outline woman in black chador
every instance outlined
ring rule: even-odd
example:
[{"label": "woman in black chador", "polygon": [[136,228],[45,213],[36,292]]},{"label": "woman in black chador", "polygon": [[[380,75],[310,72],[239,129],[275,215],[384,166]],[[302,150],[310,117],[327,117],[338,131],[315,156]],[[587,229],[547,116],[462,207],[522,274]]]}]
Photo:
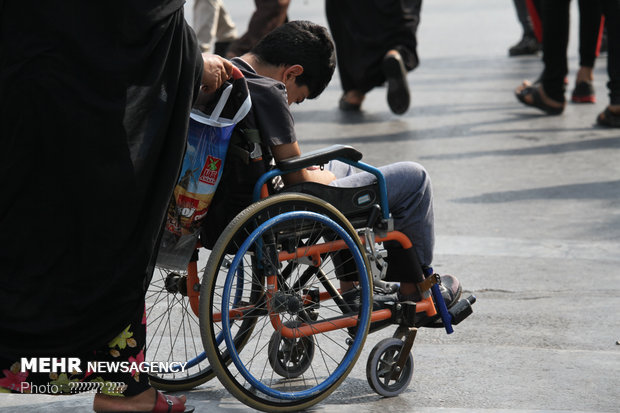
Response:
[{"label": "woman in black chador", "polygon": [[[145,289],[150,282],[162,222],[180,169],[185,147],[189,111],[200,86],[216,88],[231,70],[230,63],[213,56],[201,56],[194,34],[183,18],[183,0],[128,0],[121,2],[71,0],[0,0],[0,218],[0,391],[35,392],[73,392],[69,384],[84,381],[107,383],[122,382],[122,388],[101,386],[93,405],[95,411],[185,411],[184,397],[165,396],[149,386],[147,374],[135,372],[111,375],[86,370],[88,361],[141,363],[144,359],[145,328],[144,311]],[[58,359],[79,358],[82,370],[36,372],[21,361],[43,357]]]}]

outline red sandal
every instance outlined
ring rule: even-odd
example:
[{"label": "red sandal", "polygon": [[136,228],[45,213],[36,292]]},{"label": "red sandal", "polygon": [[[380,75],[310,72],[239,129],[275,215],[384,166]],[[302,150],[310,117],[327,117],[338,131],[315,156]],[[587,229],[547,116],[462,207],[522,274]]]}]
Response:
[{"label": "red sandal", "polygon": [[[136,413],[190,413],[194,412],[194,407],[185,405],[178,396],[168,396],[156,390],[155,395],[155,405],[153,409],[149,411],[135,412]],[[106,411],[101,413],[119,413],[119,411]]]},{"label": "red sandal", "polygon": [[156,402],[154,408],[150,413],[190,413],[194,412],[194,406],[187,406],[176,396],[168,396],[156,390]]}]

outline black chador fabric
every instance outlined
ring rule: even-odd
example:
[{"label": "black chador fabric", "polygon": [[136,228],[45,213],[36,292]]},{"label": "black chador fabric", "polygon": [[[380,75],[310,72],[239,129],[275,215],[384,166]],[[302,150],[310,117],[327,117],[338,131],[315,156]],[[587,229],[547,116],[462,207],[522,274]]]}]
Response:
[{"label": "black chador fabric", "polygon": [[365,93],[375,87],[383,84],[386,80],[381,70],[382,59],[388,50],[395,48],[400,52],[407,70],[413,70],[418,64],[416,32],[418,24],[422,0],[326,0],[326,13],[329,26],[337,48],[337,62],[343,90],[358,90]]},{"label": "black chador fabric", "polygon": [[183,19],[183,0],[149,0],[100,1],[0,0],[0,352],[3,356],[44,355],[55,356],[101,346],[125,327],[140,308],[152,268],[154,251],[165,212],[184,154],[188,114],[201,77],[202,63],[193,33]]}]

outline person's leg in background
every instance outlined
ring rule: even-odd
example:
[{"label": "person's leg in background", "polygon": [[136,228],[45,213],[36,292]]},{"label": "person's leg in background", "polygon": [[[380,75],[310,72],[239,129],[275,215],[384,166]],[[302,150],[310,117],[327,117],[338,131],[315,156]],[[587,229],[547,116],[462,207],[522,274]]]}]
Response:
[{"label": "person's leg in background", "polygon": [[203,52],[210,52],[212,44],[215,41],[214,53],[222,55],[222,48],[226,49],[230,43],[236,39],[237,35],[236,26],[226,11],[223,6],[222,0],[195,0],[193,7],[193,27],[200,45]]},{"label": "person's leg in background", "polygon": [[570,21],[570,0],[543,0],[541,6],[541,10],[543,29],[543,55],[544,69],[541,78],[542,87],[544,92],[551,99],[556,102],[565,103],[565,98],[564,94],[565,90],[564,80],[568,72],[567,52]]},{"label": "person's leg in background", "polygon": [[606,24],[608,35],[608,49],[607,68],[609,79],[607,85],[609,92],[610,103],[606,110],[597,117],[597,122],[603,126],[616,127],[620,127],[620,0],[601,0],[602,9],[606,19]]},{"label": "person's leg in background", "polygon": [[571,100],[576,103],[595,103],[595,94],[593,86],[593,71],[600,44],[600,40],[604,23],[602,16],[599,0],[578,0],[579,8],[579,44],[580,66],[576,76],[575,87],[572,93]]},{"label": "person's leg in background", "polygon": [[388,105],[393,113],[398,114],[403,114],[408,110],[410,103],[410,94],[407,79],[407,73],[412,71],[419,66],[419,59],[417,51],[418,42],[417,37],[417,31],[420,21],[420,17],[422,4],[422,0],[413,0],[408,3],[406,7],[403,6],[400,13],[402,20],[400,24],[407,33],[409,38],[407,42],[399,42],[395,39],[386,53],[382,62],[382,72],[386,79],[387,87],[387,97]]},{"label": "person's leg in background", "polygon": [[219,10],[218,17],[216,21],[217,27],[215,34],[215,39],[216,39],[213,51],[216,54],[225,58],[227,50],[230,46],[237,38],[237,30],[234,22],[226,10],[222,1],[223,0],[217,0],[220,5]]},{"label": "person's leg in background", "polygon": [[370,2],[361,2],[354,0],[326,0],[325,5],[326,16],[336,47],[339,73],[343,94],[339,103],[339,108],[344,111],[360,111],[366,94],[376,87],[387,84],[387,100],[390,110],[396,114],[403,114],[408,110],[410,103],[410,93],[407,78],[407,74],[418,66],[419,62],[417,51],[417,30],[420,20],[422,0]]},{"label": "person's leg in background", "polygon": [[250,51],[255,44],[263,37],[274,29],[285,23],[288,19],[287,14],[290,0],[255,0],[256,9],[251,18],[246,33],[230,45],[227,52],[227,57],[230,58],[242,55]]},{"label": "person's leg in background", "polygon": [[564,95],[565,87],[564,80],[568,71],[567,54],[568,38],[570,22],[570,0],[543,0],[541,4],[541,12],[543,35],[543,57],[544,69],[539,82],[532,84],[526,80],[515,91],[517,99],[527,106],[535,107],[551,115],[558,115],[563,112],[566,100]]},{"label": "person's leg in background", "polygon": [[513,46],[509,48],[509,56],[529,55],[538,53],[541,49],[541,45],[535,35],[532,25],[532,23],[525,0],[514,0],[514,4],[517,16],[523,31],[521,40]]},{"label": "person's leg in background", "polygon": [[200,46],[203,52],[209,52],[211,49],[211,45],[214,39],[214,34],[216,29],[215,24],[218,12],[218,0],[195,0],[193,6],[193,22],[192,26],[196,34]]}]

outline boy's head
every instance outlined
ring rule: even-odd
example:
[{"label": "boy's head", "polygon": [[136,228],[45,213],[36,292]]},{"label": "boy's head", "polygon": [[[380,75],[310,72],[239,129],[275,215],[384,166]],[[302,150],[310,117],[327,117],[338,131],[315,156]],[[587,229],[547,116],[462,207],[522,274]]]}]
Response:
[{"label": "boy's head", "polygon": [[326,28],[308,21],[291,21],[277,28],[268,34],[252,49],[251,53],[263,63],[275,66],[291,66],[298,65],[302,67],[302,73],[296,76],[295,82],[298,87],[306,86],[309,91],[308,99],[315,98],[321,94],[331,79],[335,69],[335,50],[333,42]]}]

